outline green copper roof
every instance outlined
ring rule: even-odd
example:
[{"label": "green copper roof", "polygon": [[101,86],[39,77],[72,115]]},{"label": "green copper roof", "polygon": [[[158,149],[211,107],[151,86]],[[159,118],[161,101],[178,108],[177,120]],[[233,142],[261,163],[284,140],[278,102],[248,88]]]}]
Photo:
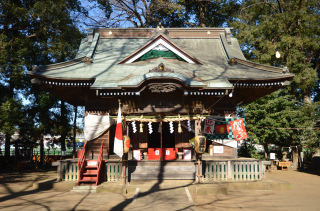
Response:
[{"label": "green copper roof", "polygon": [[[37,71],[29,74],[36,76],[71,80],[76,78],[89,79],[96,79],[91,89],[106,89],[113,88],[118,89],[122,87],[135,87],[149,79],[175,79],[183,82],[186,86],[193,87],[200,87],[216,89],[219,88],[228,88],[233,87],[229,80],[236,80],[241,78],[245,80],[258,80],[284,78],[293,77],[293,74],[282,74],[280,68],[258,65],[246,61],[241,51],[237,40],[233,38],[228,46],[230,54],[244,62],[239,62],[235,65],[228,64],[229,59],[228,53],[221,39],[214,38],[210,39],[204,38],[170,38],[170,42],[198,60],[203,64],[192,64],[172,58],[168,59],[164,56],[163,60],[166,67],[173,71],[173,73],[155,73],[150,71],[158,66],[157,59],[148,59],[131,63],[117,64],[122,60],[149,43],[151,39],[137,38],[114,38],[110,39],[102,38],[96,32],[92,44],[88,45],[88,39],[82,39],[75,62],[60,63],[46,67],[39,67]],[[90,54],[90,63],[87,64],[79,59],[83,59]]]}]

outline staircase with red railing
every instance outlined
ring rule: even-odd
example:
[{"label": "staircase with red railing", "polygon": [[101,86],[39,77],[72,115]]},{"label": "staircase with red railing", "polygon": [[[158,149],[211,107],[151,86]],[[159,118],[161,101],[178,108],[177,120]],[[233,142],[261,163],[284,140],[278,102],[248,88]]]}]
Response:
[{"label": "staircase with red railing", "polygon": [[78,164],[79,173],[78,174],[78,180],[77,185],[98,185],[101,181],[102,168],[103,156],[103,142],[101,145],[98,158],[97,160],[87,160],[85,159],[86,155],[86,142],[84,146],[79,159]]}]

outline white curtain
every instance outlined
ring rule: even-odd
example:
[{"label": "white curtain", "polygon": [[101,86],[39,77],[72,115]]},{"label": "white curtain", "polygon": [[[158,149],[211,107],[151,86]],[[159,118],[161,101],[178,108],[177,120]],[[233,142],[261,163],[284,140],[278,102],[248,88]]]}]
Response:
[{"label": "white curtain", "polygon": [[92,115],[88,114],[85,118],[84,122],[85,124],[85,132],[84,130],[85,141],[89,141],[94,139],[98,137],[108,130],[110,126],[114,124],[115,120],[112,119],[108,116],[110,115]]}]

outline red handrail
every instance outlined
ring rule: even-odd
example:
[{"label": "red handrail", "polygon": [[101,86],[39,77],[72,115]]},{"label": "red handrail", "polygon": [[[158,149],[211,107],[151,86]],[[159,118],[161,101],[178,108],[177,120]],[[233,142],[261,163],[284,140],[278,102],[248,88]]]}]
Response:
[{"label": "red handrail", "polygon": [[84,165],[86,152],[86,146],[87,142],[85,142],[85,143],[82,150],[81,149],[80,157],[77,164],[78,168],[78,180],[77,185],[81,184],[80,183],[81,178],[82,180],[81,176],[84,169]]},{"label": "red handrail", "polygon": [[103,155],[103,141],[100,148],[100,150],[97,162],[97,177],[96,184],[97,186],[100,181],[101,170]]}]

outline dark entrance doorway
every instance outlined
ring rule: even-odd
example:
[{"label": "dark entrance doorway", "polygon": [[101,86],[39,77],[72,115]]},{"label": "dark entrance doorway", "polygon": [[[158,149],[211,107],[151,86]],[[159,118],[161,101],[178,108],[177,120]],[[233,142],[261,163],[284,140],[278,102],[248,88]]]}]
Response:
[{"label": "dark entrance doorway", "polygon": [[[170,127],[168,122],[163,122],[162,124],[162,148],[175,148],[175,132],[171,133],[170,132]],[[161,148],[161,143],[160,136],[161,134],[158,132],[159,126],[160,123],[152,123],[153,134],[152,132],[150,135],[148,130],[148,148]]]}]

